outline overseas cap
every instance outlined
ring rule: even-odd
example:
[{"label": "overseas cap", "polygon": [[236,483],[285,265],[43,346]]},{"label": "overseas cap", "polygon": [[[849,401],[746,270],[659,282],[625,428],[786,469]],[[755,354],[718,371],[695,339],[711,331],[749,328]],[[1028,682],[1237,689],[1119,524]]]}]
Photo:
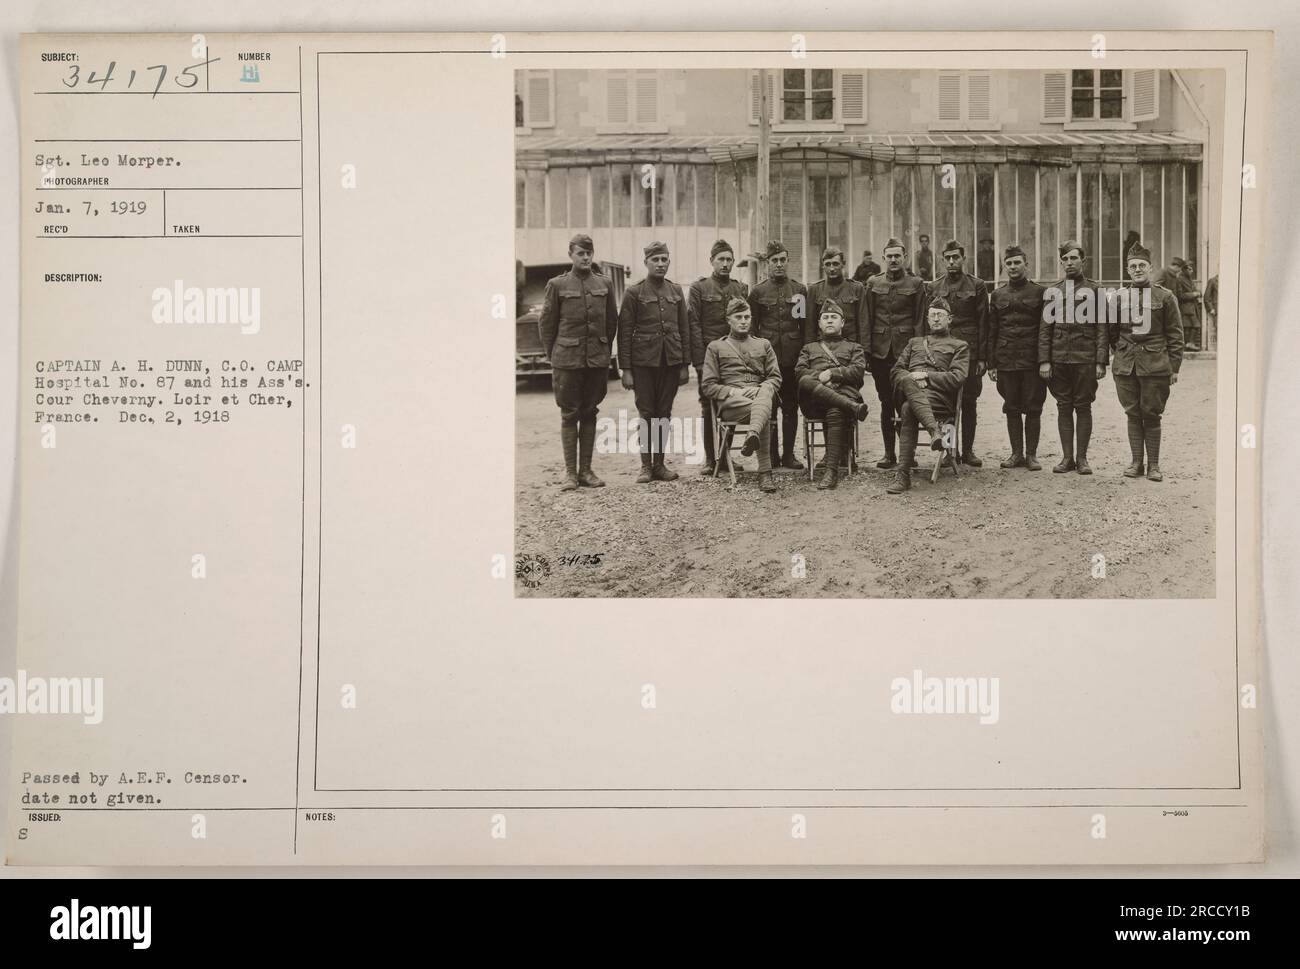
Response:
[{"label": "overseas cap", "polygon": [[656,255],[662,254],[667,255],[669,251],[667,244],[661,241],[653,241],[644,247],[644,258],[648,259]]},{"label": "overseas cap", "polygon": [[569,250],[576,248],[594,253],[594,246],[591,236],[584,234],[576,234],[569,240]]},{"label": "overseas cap", "polygon": [[734,251],[731,245],[725,239],[718,239],[712,246],[710,252],[710,259],[715,258],[720,252],[731,252],[734,256]]},{"label": "overseas cap", "polygon": [[742,311],[749,311],[750,307],[747,301],[738,297],[734,297],[727,303],[726,312],[727,317]]}]

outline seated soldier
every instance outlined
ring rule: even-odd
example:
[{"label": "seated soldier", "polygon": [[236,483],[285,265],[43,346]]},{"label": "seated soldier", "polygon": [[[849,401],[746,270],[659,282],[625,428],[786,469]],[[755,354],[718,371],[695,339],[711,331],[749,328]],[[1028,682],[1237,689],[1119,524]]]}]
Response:
[{"label": "seated soldier", "polygon": [[901,420],[899,461],[895,482],[886,489],[889,494],[900,494],[911,488],[911,469],[918,436],[918,423],[930,433],[932,450],[943,450],[944,445],[936,415],[946,418],[952,417],[955,397],[968,375],[970,354],[967,342],[950,336],[951,312],[945,298],[935,298],[928,310],[929,335],[911,338],[899,356],[891,372],[897,406]]},{"label": "seated soldier", "polygon": [[732,298],[726,307],[729,334],[711,342],[706,349],[702,373],[701,391],[713,404],[719,419],[747,424],[749,429],[741,453],[746,456],[758,451],[759,488],[765,492],[777,491],[771,472],[771,438],[768,429],[781,379],[779,363],[771,343],[763,338],[750,335],[752,320],[750,307],[746,299]]},{"label": "seated soldier", "polygon": [[846,447],[851,441],[848,422],[850,418],[861,421],[866,418],[869,409],[860,396],[866,370],[865,352],[860,344],[842,338],[844,316],[842,308],[832,299],[821,304],[819,322],[821,340],[806,344],[802,349],[795,368],[800,406],[805,417],[824,420],[826,446],[825,471],[817,486],[819,490],[835,489]]}]

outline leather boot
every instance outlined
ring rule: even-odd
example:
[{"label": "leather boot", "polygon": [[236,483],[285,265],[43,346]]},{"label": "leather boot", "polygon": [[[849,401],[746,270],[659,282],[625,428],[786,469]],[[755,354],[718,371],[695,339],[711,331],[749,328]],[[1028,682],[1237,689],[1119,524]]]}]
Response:
[{"label": "leather boot", "polygon": [[771,470],[770,471],[760,472],[758,485],[761,491],[768,493],[777,492],[777,488],[774,482]]},{"label": "leather boot", "polygon": [[604,487],[606,483],[592,472],[591,464],[593,456],[596,430],[596,424],[594,418],[585,421],[580,425],[578,431],[579,453],[578,480],[581,486],[595,488]]},{"label": "leather boot", "polygon": [[1087,461],[1087,453],[1092,430],[1092,413],[1090,405],[1076,407],[1077,423],[1076,469],[1080,475],[1091,475],[1093,472]]},{"label": "leather boot", "polygon": [[641,464],[641,470],[636,479],[636,483],[641,484],[647,484],[653,481],[652,464],[652,459],[651,455],[648,451],[644,450],[640,452]]},{"label": "leather boot", "polygon": [[877,468],[886,470],[895,468],[897,461],[895,447],[893,416],[889,411],[882,407],[880,418],[881,433],[885,451],[884,457],[876,463]]},{"label": "leather boot", "polygon": [[782,441],[781,464],[783,468],[799,470],[804,469],[805,465],[794,456],[794,439],[796,435],[798,423],[798,413],[782,414]]},{"label": "leather boot", "polygon": [[1025,465],[1028,470],[1035,471],[1041,470],[1041,466],[1036,457],[1037,447],[1039,443],[1041,427],[1041,415],[1025,415]]},{"label": "leather boot", "polygon": [[668,468],[665,463],[665,456],[663,452],[659,451],[653,457],[651,469],[652,478],[657,481],[670,481],[677,480],[679,476],[678,473]]},{"label": "leather boot", "polygon": [[918,436],[916,427],[911,419],[905,419],[900,429],[899,454],[899,460],[894,482],[886,488],[888,494],[899,494],[911,489],[911,460],[914,456]]},{"label": "leather boot", "polygon": [[1140,419],[1129,417],[1127,423],[1127,431],[1131,450],[1132,462],[1123,472],[1123,476],[1131,478],[1141,477],[1144,473],[1143,458],[1143,450],[1145,441],[1143,424]]},{"label": "leather boot", "polygon": [[1006,414],[1006,421],[1008,434],[1012,452],[1009,458],[1001,462],[1000,466],[1007,469],[1024,466],[1025,462],[1024,451],[1024,429],[1021,416],[1017,414]]},{"label": "leather boot", "polygon": [[974,454],[973,445],[977,424],[977,399],[963,397],[961,405],[962,428],[961,459],[963,463],[972,467],[982,467],[983,462]]},{"label": "leather boot", "polygon": [[1144,432],[1147,460],[1147,480],[1155,482],[1159,482],[1164,479],[1159,467],[1159,461],[1161,437],[1161,424],[1157,422],[1144,422]]},{"label": "leather boot", "polygon": [[562,445],[566,470],[565,479],[560,488],[561,491],[568,491],[577,490],[579,486],[579,481],[577,473],[577,461],[578,431],[577,426],[562,425]]},{"label": "leather boot", "polygon": [[844,417],[840,412],[828,411],[825,424],[826,446],[823,476],[816,486],[820,490],[834,489],[838,483],[840,465],[842,461],[843,449],[844,427],[843,423]]},{"label": "leather boot", "polygon": [[1058,427],[1062,448],[1062,460],[1052,468],[1054,473],[1065,473],[1075,469],[1076,465],[1074,457],[1074,408],[1063,405],[1058,405]]}]

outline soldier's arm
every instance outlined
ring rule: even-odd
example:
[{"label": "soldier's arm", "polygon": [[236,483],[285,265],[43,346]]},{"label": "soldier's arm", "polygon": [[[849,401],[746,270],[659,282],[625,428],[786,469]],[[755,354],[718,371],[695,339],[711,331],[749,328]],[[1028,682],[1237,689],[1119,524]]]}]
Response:
[{"label": "soldier's arm", "polygon": [[812,360],[811,344],[806,344],[800,351],[798,359],[795,366],[795,374],[796,384],[806,376],[814,376]]},{"label": "soldier's arm", "polygon": [[860,344],[854,343],[852,347],[850,360],[849,364],[838,368],[838,379],[841,384],[857,389],[861,389],[864,383],[867,366],[865,352]]},{"label": "soldier's arm", "polygon": [[977,287],[976,316],[977,320],[977,345],[973,349],[971,365],[989,360],[987,346],[989,326],[989,293],[985,281],[979,280]]},{"label": "soldier's arm", "polygon": [[1178,374],[1181,367],[1184,343],[1184,334],[1180,309],[1177,300],[1172,297],[1167,297],[1165,303],[1165,329],[1167,350],[1173,374]]},{"label": "soldier's arm", "polygon": [[[1106,368],[1109,362],[1109,343],[1108,325],[1109,314],[1105,312],[1110,308],[1106,300],[1097,300],[1094,312],[1100,314],[1104,314],[1103,320],[1098,321],[1096,327],[1096,364]],[[1098,294],[1098,290],[1094,289],[1094,296]]]},{"label": "soldier's arm", "polygon": [[[1053,299],[1045,298],[1040,311],[1040,320],[1038,332],[1038,364],[1050,364],[1052,360],[1052,348],[1054,325],[1053,315],[1054,317],[1053,306],[1060,310],[1060,304]],[[1045,291],[1046,297],[1050,291]]]},{"label": "soldier's arm", "polygon": [[996,348],[1000,325],[1000,315],[997,305],[990,296],[989,302],[987,330],[988,335],[984,355],[984,360],[990,369],[996,369]]},{"label": "soldier's arm", "polygon": [[799,305],[798,300],[802,300],[802,311],[804,315],[801,328],[802,334],[802,343],[806,345],[819,337],[819,329],[816,319],[812,314],[811,300],[808,288],[799,283],[794,285],[794,295],[796,299],[795,308]]},{"label": "soldier's arm", "polygon": [[765,377],[763,383],[771,385],[774,391],[780,391],[782,380],[778,359],[772,345],[769,341],[765,351],[764,360]]},{"label": "soldier's arm", "polygon": [[679,293],[682,297],[678,304],[678,321],[680,344],[683,349],[684,365],[690,363],[692,359],[691,328],[687,306],[686,295],[678,285]]},{"label": "soldier's arm", "polygon": [[720,367],[719,354],[717,348],[710,344],[705,351],[700,385],[702,394],[707,398],[719,401],[725,400],[729,394],[729,389],[724,385],[720,383]]},{"label": "soldier's arm", "polygon": [[864,293],[862,301],[862,312],[860,316],[860,323],[866,327],[866,332],[869,340],[874,331],[875,303],[875,295],[868,283],[864,283]]},{"label": "soldier's arm", "polygon": [[1116,292],[1108,294],[1105,300],[1106,315],[1105,322],[1106,342],[1111,351],[1116,347],[1119,336],[1119,322],[1120,300],[1127,300],[1126,291],[1122,288]]},{"label": "soldier's arm", "polygon": [[558,334],[558,293],[550,280],[546,283],[543,306],[538,325],[541,345],[549,361],[552,355]]},{"label": "soldier's arm", "polygon": [[702,366],[705,349],[703,338],[701,321],[702,313],[702,301],[699,282],[690,285],[687,301],[688,320],[690,331],[690,339],[689,348],[691,361],[696,366]]},{"label": "soldier's arm", "polygon": [[943,393],[950,393],[964,383],[970,371],[970,352],[968,346],[962,341],[958,340],[959,346],[950,363],[949,369],[945,372],[929,372],[928,381],[929,386]]},{"label": "soldier's arm", "polygon": [[891,369],[891,384],[895,383],[901,375],[910,372],[911,368],[910,357],[911,359],[911,345],[910,341],[903,349],[898,356],[895,363]]},{"label": "soldier's arm", "polygon": [[926,320],[929,301],[925,282],[923,279],[914,302],[913,336],[920,336],[927,332]]},{"label": "soldier's arm", "polygon": [[633,291],[630,286],[624,293],[618,316],[617,337],[618,363],[620,370],[629,370],[632,365],[632,343],[635,324],[636,302]]}]

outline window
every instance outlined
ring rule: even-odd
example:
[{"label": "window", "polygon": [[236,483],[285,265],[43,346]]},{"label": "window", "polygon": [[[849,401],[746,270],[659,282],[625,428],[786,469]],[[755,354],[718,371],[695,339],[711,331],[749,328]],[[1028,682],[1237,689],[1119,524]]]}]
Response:
[{"label": "window", "polygon": [[[775,130],[841,130],[844,124],[861,124],[866,122],[866,72],[837,71],[830,69],[773,69],[766,71],[770,120]],[[750,95],[749,120],[751,124],[758,124],[760,107],[759,69],[750,72]]]},{"label": "window", "polygon": [[658,72],[651,70],[620,70],[605,72],[605,123],[597,130],[604,133],[635,131],[664,131],[660,118],[660,93]]},{"label": "window", "polygon": [[1136,122],[1154,120],[1159,114],[1159,72],[1154,69],[1130,70],[1089,70],[1047,71],[1043,73],[1042,100],[1042,121],[1049,123],[1060,123],[1085,127],[1102,127],[1133,128]]},{"label": "window", "polygon": [[783,121],[791,122],[814,121],[833,121],[835,96],[833,71],[829,69],[783,69],[782,74],[782,106],[778,116]]},{"label": "window", "polygon": [[550,70],[520,70],[515,72],[515,128],[526,132],[533,128],[554,126],[554,72]]},{"label": "window", "polygon": [[1071,120],[1117,120],[1123,118],[1124,90],[1121,70],[1072,70],[1071,75]]},{"label": "window", "polygon": [[937,122],[930,126],[935,129],[991,128],[998,126],[993,123],[992,92],[992,82],[991,71],[942,71],[937,74],[936,93],[937,99],[936,112]]}]

